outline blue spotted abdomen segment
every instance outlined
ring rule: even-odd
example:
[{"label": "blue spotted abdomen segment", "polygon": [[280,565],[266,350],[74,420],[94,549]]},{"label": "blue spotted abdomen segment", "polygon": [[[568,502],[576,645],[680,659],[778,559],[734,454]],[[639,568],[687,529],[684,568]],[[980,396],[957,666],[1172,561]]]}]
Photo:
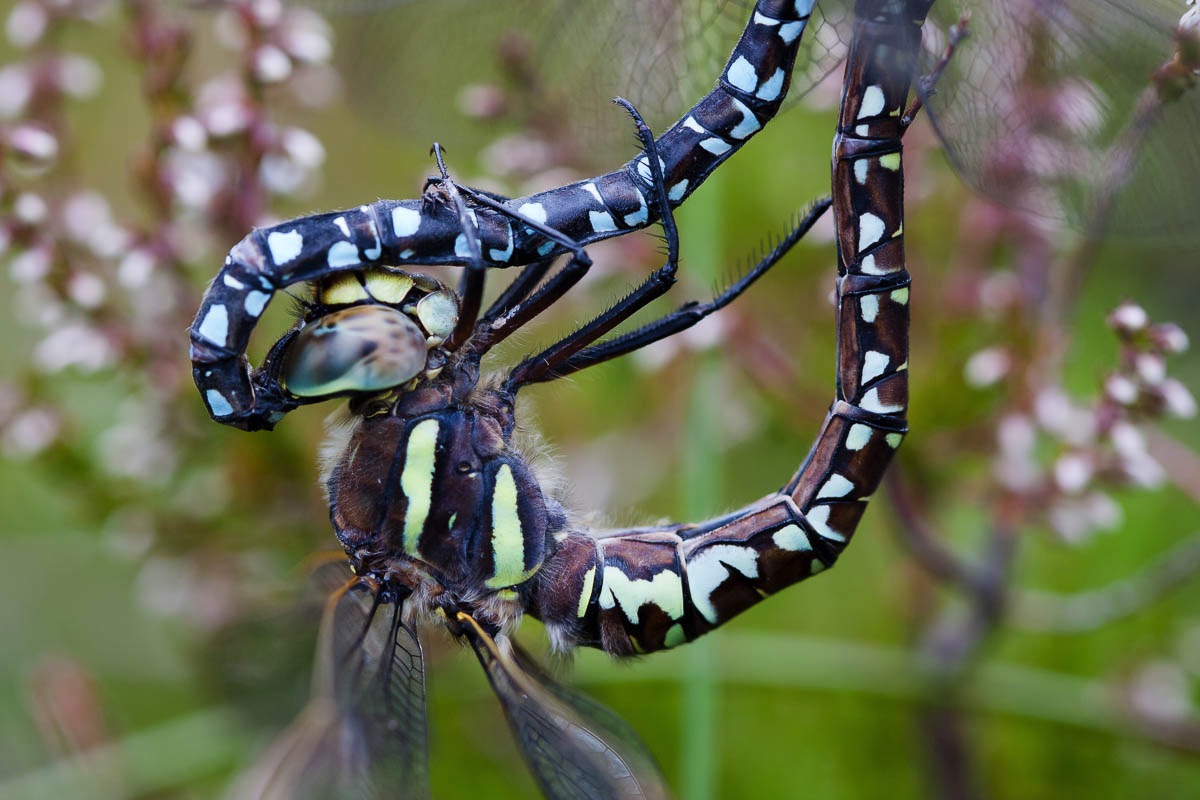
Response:
[{"label": "blue spotted abdomen segment", "polygon": [[[669,202],[680,204],[704,179],[776,115],[786,95],[799,45],[813,9],[813,0],[763,0],[757,4],[715,88],[660,137],[658,146]],[[643,183],[649,182],[650,170],[644,154],[629,165]]]},{"label": "blue spotted abdomen segment", "polygon": [[542,585],[554,578],[554,586],[544,586],[531,598],[530,612],[580,645],[597,646],[614,655],[628,655],[673,647],[705,634],[766,597],[824,569],[835,561],[838,547],[822,538],[787,497],[776,493],[734,513],[703,524],[640,529],[593,537],[575,534],[561,541],[543,572]]},{"label": "blue spotted abdomen segment", "polygon": [[450,588],[508,589],[527,582],[543,564],[552,523],[541,490],[527,464],[506,448],[498,425],[487,416],[460,409],[447,409],[435,414],[407,419],[391,416],[363,420],[330,473],[327,485],[333,525],[342,544],[352,554],[368,548],[381,558],[403,557],[426,566],[435,578]]},{"label": "blue spotted abdomen segment", "polygon": [[255,406],[255,391],[243,356],[255,326],[276,291],[294,283],[315,280],[327,274],[379,261],[383,251],[380,221],[371,205],[355,209],[325,214],[253,231],[231,250],[222,269],[205,292],[199,311],[189,331],[194,379],[212,417],[221,420],[250,412]]},{"label": "blue spotted abdomen segment", "polygon": [[[715,88],[658,138],[657,145],[670,204],[678,205],[715,169],[769,122],[778,111],[787,93],[792,68],[813,7],[812,0],[759,0]],[[644,153],[615,172],[509,202],[510,210],[560,232],[582,245],[647,226],[659,216],[649,195],[652,190],[651,172]],[[463,247],[448,248],[437,220],[426,221],[425,214],[442,212],[426,204],[402,207],[408,226],[394,228],[395,239],[385,241],[385,253],[396,263],[461,263],[466,253]],[[486,260],[495,265],[522,264],[562,249],[528,226],[489,211],[479,210],[476,219]],[[380,216],[401,214],[400,208],[380,208]]]},{"label": "blue spotted abdomen segment", "polygon": [[837,286],[838,342],[836,400],[805,465],[785,488],[810,525],[840,549],[848,542],[907,428],[910,278],[905,268],[903,215],[902,122],[921,25],[930,0],[911,0],[907,4],[878,0],[859,0],[854,41],[847,67],[847,84],[834,145],[834,212],[838,238],[839,274]]}]

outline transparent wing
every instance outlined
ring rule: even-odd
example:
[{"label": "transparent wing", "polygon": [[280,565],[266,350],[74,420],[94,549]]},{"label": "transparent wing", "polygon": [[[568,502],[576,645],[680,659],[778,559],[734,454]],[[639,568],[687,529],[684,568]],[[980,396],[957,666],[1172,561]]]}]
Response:
[{"label": "transparent wing", "polygon": [[936,3],[927,32],[928,54],[938,56],[946,29],[964,10],[969,12],[969,37],[961,43],[931,97],[926,98],[927,108],[957,172],[973,187],[1008,205],[1037,212],[1086,230],[1100,226],[1124,238],[1195,238],[1200,235],[1190,203],[1200,165],[1200,91],[1193,90],[1154,111],[1152,75],[1175,55],[1175,31],[1186,8],[1183,0],[970,0]]},{"label": "transparent wing", "polygon": [[422,653],[415,631],[401,621],[402,605],[382,602],[367,583],[352,576],[345,564],[323,566],[317,579],[326,584],[341,579],[325,607],[318,641],[312,696],[305,709],[234,789],[231,797],[248,800],[315,800],[319,798],[428,798],[427,734]]},{"label": "transparent wing", "polygon": [[[631,100],[654,130],[660,133],[713,86],[754,5],[753,0],[480,0],[290,0],[328,14],[337,31],[337,51],[346,90],[360,112],[384,128],[437,139],[452,146],[466,119],[462,111],[473,103],[467,87],[500,87],[503,120],[535,131],[555,149],[556,164],[591,164],[610,168],[630,156],[635,142],[627,117],[608,102],[617,95]],[[831,72],[844,57],[849,10],[843,0],[821,3],[806,34],[790,96],[793,102]]]},{"label": "transparent wing", "polygon": [[493,639],[472,618],[460,613],[464,631],[485,670],[503,708],[524,757],[543,793],[552,800],[618,800],[668,798],[668,789],[648,749],[627,724],[598,703],[554,681],[527,655],[505,637]]}]

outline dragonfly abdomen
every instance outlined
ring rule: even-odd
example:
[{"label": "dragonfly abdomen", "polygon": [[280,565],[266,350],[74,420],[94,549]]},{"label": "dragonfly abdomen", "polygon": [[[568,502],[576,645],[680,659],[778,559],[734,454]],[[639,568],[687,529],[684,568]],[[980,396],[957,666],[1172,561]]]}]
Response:
[{"label": "dragonfly abdomen", "polygon": [[572,577],[559,582],[567,596],[548,603],[546,590],[531,613],[574,633],[577,641],[620,656],[672,647],[704,634],[773,593],[832,566],[846,546],[907,429],[909,277],[905,267],[903,237],[902,122],[920,27],[929,3],[917,0],[907,9],[887,3],[862,3],[846,82],[858,88],[844,97],[834,149],[834,208],[839,244],[837,393],[812,449],[793,478],[779,491],[729,515],[701,523],[622,531],[595,539],[569,538],[552,559],[568,562]]}]

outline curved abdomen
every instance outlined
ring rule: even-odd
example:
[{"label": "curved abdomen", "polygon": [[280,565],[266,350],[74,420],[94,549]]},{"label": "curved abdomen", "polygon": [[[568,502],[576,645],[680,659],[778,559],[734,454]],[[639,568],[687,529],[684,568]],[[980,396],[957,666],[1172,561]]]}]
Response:
[{"label": "curved abdomen", "polygon": [[780,491],[727,516],[698,524],[627,530],[593,538],[576,532],[562,541],[538,579],[530,610],[550,627],[559,641],[600,647],[618,656],[661,649],[689,641],[715,628],[771,594],[832,566],[847,544],[906,431],[909,309],[909,277],[905,268],[903,230],[902,121],[920,29],[931,0],[858,0],[856,28],[834,150],[833,205],[838,236],[837,324],[838,328],[837,387],[836,397],[805,463]]}]

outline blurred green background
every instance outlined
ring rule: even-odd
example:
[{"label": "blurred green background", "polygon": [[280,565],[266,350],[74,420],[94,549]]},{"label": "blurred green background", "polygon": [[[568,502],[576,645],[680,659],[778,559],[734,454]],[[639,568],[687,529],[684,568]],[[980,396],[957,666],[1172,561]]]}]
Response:
[{"label": "blurred green background", "polygon": [[[34,374],[26,365],[39,336],[15,310],[0,315],[0,375],[61,409],[70,421],[65,436],[37,456],[0,459],[0,797],[216,797],[303,703],[316,617],[297,610],[307,554],[334,545],[315,475],[325,408],[303,408],[271,434],[247,434],[213,425],[185,382],[173,388],[185,436],[166,436],[129,401],[152,377],[125,363],[96,374]],[[896,539],[896,517],[881,493],[837,569],[765,602],[697,645],[616,665],[600,653],[580,652],[564,676],[630,721],[683,797],[923,798],[936,795],[925,725],[930,711],[944,701],[960,712],[972,763],[987,797],[1200,797],[1195,681],[1200,677],[1200,582],[1192,580],[1130,616],[1076,635],[1038,633],[1002,623],[952,687],[925,670],[917,646],[937,618],[963,606],[959,597],[922,571]],[[578,508],[598,510],[598,523],[615,525],[715,515],[778,488],[800,463],[833,395],[833,251],[827,224],[735,305],[686,341],[528,392],[522,418],[541,432]],[[912,431],[897,465],[917,487],[948,546],[977,559],[986,531],[993,427],[1003,406],[1003,388],[973,389],[963,378],[964,364],[980,348],[1006,343],[1012,324],[979,318],[962,298],[968,195],[939,158],[931,132],[922,124],[908,138],[907,240],[913,281]],[[774,122],[696,194],[678,216],[684,261],[673,302],[704,297],[715,282],[747,261],[805,202],[827,191],[833,111],[828,92]],[[327,109],[284,111],[322,139],[327,155],[319,187],[284,204],[281,214],[297,214],[419,194],[434,138],[448,145],[452,168],[466,184],[489,178],[475,154],[496,138],[496,123],[447,116],[447,94],[421,80],[389,83],[395,104],[413,115],[403,129],[379,124],[343,94]],[[435,798],[527,798],[535,793],[475,659],[434,630],[426,638]],[[1119,490],[1120,524],[1078,544],[1065,543],[1037,525],[1023,528],[1011,586],[1065,593],[1084,592],[1128,577],[1200,530],[1195,500],[1169,482],[1161,490]],[[1095,394],[1118,349],[1103,319],[1126,296],[1196,334],[1197,256],[1191,249],[1105,246],[1071,318],[1065,387],[1082,397]],[[120,48],[120,23],[111,18],[69,42],[97,59],[105,75],[101,95],[72,109],[74,171],[127,215],[142,213],[128,186],[129,160],[146,124],[136,76]],[[655,239],[610,249],[604,266],[502,355],[508,362],[584,320],[657,262]],[[114,453],[167,446],[170,466],[138,479],[104,471]],[[1131,721],[1124,707],[1143,700],[1160,709],[1176,738]],[[1172,375],[1200,388],[1200,359],[1192,352],[1171,362]],[[186,378],[186,336],[182,326],[164,332]],[[1165,430],[1191,448],[1200,445],[1195,423],[1175,422]],[[195,292],[216,272],[221,253],[190,273]],[[520,636],[536,653],[545,651],[540,626],[531,619]],[[204,43],[195,71],[219,68],[219,51]],[[96,746],[80,755],[70,732]],[[994,266],[972,262],[965,271],[976,276]]]}]

